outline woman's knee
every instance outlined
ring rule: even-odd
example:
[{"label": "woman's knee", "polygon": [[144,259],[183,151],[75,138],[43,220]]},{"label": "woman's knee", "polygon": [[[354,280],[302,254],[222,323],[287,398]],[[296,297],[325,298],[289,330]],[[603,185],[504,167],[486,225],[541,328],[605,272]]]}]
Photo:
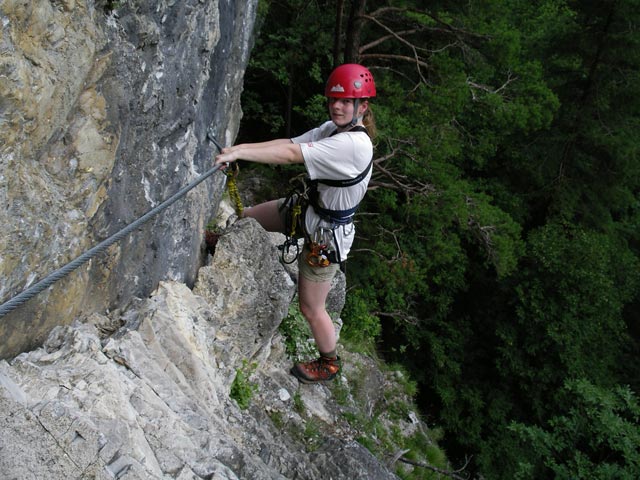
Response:
[{"label": "woman's knee", "polygon": [[307,321],[311,324],[319,323],[325,321],[329,316],[325,306],[324,302],[313,303],[305,302],[299,302],[300,311]]},{"label": "woman's knee", "polygon": [[307,321],[311,322],[316,321],[316,319],[320,317],[320,313],[318,308],[309,305],[301,302],[299,305],[300,311]]},{"label": "woman's knee", "polygon": [[258,221],[265,230],[272,232],[281,232],[285,229],[282,223],[278,206],[277,200],[273,200],[245,209],[242,216],[252,218]]},{"label": "woman's knee", "polygon": [[326,300],[331,286],[331,282],[313,282],[301,275],[298,280],[298,293],[300,310],[303,315],[309,321],[321,320],[328,315],[326,311]]}]

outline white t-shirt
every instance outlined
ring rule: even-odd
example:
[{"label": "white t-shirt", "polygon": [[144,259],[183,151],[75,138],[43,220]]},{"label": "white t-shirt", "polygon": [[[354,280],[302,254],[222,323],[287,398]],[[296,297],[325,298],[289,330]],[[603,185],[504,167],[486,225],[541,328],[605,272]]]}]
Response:
[{"label": "white t-shirt", "polygon": [[[305,166],[311,180],[321,179],[330,180],[348,180],[356,177],[366,170],[373,157],[373,145],[368,135],[362,131],[344,132],[329,136],[337,129],[333,121],[328,121],[320,126],[292,139],[293,143],[300,144]],[[361,182],[349,187],[334,187],[318,183],[319,206],[329,210],[348,210],[358,205],[366,193],[372,170],[372,168]],[[341,261],[345,261],[355,238],[355,227],[353,223],[335,228],[335,235]],[[320,218],[310,205],[305,218],[305,226],[310,235],[317,231],[319,225],[331,228],[330,224]]]}]

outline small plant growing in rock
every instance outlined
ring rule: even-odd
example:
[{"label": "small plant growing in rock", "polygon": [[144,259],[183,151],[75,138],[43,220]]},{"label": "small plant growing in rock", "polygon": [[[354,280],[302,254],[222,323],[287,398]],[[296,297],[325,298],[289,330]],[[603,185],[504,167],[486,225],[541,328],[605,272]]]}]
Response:
[{"label": "small plant growing in rock", "polygon": [[236,401],[241,409],[244,410],[248,408],[252,398],[257,389],[257,385],[249,381],[250,376],[255,370],[258,364],[254,363],[250,364],[245,359],[243,362],[243,366],[236,371],[236,376],[231,386],[230,397]]},{"label": "small plant growing in rock", "polygon": [[311,452],[315,451],[319,448],[322,435],[318,423],[312,418],[306,422],[303,435],[304,435],[305,447],[307,452]]},{"label": "small plant growing in rock", "polygon": [[296,392],[293,397],[294,410],[300,415],[304,415],[305,409],[304,403],[301,396],[299,392]]},{"label": "small plant growing in rock", "polygon": [[283,413],[279,411],[272,411],[268,413],[268,414],[275,427],[279,430],[281,430],[285,427],[286,423]]},{"label": "small plant growing in rock", "polygon": [[127,2],[127,0],[106,0],[104,3],[104,10],[106,13],[110,13],[114,11],[123,7]]},{"label": "small plant growing in rock", "polygon": [[303,360],[308,357],[314,356],[316,352],[314,344],[308,340],[313,337],[307,323],[299,309],[297,302],[292,302],[289,307],[288,315],[282,321],[278,328],[284,339],[286,356],[291,360],[295,362]]},{"label": "small plant growing in rock", "polygon": [[334,398],[339,405],[343,406],[347,406],[351,397],[350,394],[350,389],[343,379],[343,376],[338,376],[330,387],[332,393]]}]

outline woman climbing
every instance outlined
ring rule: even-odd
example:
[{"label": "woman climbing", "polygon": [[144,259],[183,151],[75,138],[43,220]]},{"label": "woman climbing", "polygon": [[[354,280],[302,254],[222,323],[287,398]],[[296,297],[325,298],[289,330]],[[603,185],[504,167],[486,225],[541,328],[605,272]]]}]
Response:
[{"label": "woman climbing", "polygon": [[346,260],[355,236],[353,218],[356,209],[366,192],[372,169],[373,146],[370,137],[376,132],[368,99],[376,95],[374,80],[369,70],[359,64],[345,64],[336,68],[330,75],[325,88],[330,119],[318,127],[292,139],[278,139],[266,142],[242,144],[223,149],[216,159],[217,164],[241,160],[270,164],[305,164],[308,176],[306,192],[286,199],[272,200],[244,210],[244,217],[253,217],[268,231],[289,234],[292,221],[296,222],[295,207],[302,204],[305,209],[299,219],[305,240],[299,263],[298,293],[300,310],[310,325],[320,356],[316,360],[296,364],[290,372],[304,383],[332,380],[342,368],[337,352],[335,330],[325,304],[335,272]]}]

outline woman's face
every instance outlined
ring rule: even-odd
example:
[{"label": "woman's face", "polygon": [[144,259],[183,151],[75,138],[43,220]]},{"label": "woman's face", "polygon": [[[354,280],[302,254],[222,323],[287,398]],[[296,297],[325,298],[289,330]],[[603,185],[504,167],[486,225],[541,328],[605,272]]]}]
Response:
[{"label": "woman's face", "polygon": [[[332,121],[339,126],[344,126],[350,124],[354,116],[354,100],[349,98],[341,98],[329,97],[328,102],[330,116]],[[366,111],[368,104],[366,100],[359,101],[358,110],[356,116],[359,117]]]}]

